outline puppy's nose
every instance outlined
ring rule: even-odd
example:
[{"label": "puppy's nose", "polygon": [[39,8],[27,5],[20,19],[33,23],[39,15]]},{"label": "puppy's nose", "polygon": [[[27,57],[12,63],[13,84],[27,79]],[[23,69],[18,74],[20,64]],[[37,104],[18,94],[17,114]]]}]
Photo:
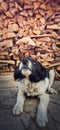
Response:
[{"label": "puppy's nose", "polygon": [[23,59],[23,64],[26,65],[27,65],[27,59]]}]

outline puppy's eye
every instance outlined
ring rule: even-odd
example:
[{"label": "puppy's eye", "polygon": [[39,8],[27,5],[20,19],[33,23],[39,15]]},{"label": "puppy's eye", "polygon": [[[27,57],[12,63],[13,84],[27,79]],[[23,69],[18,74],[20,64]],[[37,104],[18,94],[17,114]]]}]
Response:
[{"label": "puppy's eye", "polygon": [[35,61],[33,64],[35,65]]}]

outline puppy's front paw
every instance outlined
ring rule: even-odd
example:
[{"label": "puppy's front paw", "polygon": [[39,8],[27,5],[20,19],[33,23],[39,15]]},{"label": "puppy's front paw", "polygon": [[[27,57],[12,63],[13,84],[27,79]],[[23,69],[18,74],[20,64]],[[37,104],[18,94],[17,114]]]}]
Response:
[{"label": "puppy's front paw", "polygon": [[23,106],[18,104],[16,104],[13,109],[13,114],[15,115],[19,115],[23,110]]},{"label": "puppy's front paw", "polygon": [[57,91],[53,88],[48,88],[48,92],[52,94],[54,93],[57,94]]},{"label": "puppy's front paw", "polygon": [[47,122],[48,124],[48,119],[46,114],[40,112],[38,116],[37,114],[37,120],[36,121],[38,126],[41,127],[45,127],[46,125]]}]

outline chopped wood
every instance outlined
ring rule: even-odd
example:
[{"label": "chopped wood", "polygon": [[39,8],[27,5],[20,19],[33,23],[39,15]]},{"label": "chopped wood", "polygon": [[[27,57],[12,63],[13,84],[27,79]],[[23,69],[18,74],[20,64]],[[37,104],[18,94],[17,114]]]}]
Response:
[{"label": "chopped wood", "polygon": [[40,8],[43,8],[41,9],[46,10],[46,4],[44,2],[41,6],[40,4]]},{"label": "chopped wood", "polygon": [[55,12],[52,10],[48,10],[46,15],[46,19],[50,18],[53,14]]},{"label": "chopped wood", "polygon": [[50,65],[48,66],[50,67],[54,67],[60,65],[60,61],[58,61],[54,63]]},{"label": "chopped wood", "polygon": [[32,39],[29,37],[25,37],[21,39],[16,42],[16,44],[20,45],[18,44],[23,43],[25,43],[26,45],[26,43],[30,45],[35,46],[37,44],[35,43],[34,43]]},{"label": "chopped wood", "polygon": [[60,80],[60,75],[55,69],[56,77],[57,79],[59,77]]},{"label": "chopped wood", "polygon": [[12,60],[0,60],[0,63],[6,63],[10,64],[15,65],[15,62]]},{"label": "chopped wood", "polygon": [[39,35],[40,34],[40,30],[38,29],[34,29],[33,32],[33,34]]},{"label": "chopped wood", "polygon": [[0,3],[4,2],[2,1],[4,0],[0,0]]},{"label": "chopped wood", "polygon": [[40,2],[34,2],[33,5],[35,11],[40,5]]},{"label": "chopped wood", "polygon": [[5,40],[2,42],[0,42],[0,47],[4,47],[2,46],[8,47],[8,48],[13,46],[13,42],[12,39],[8,39],[10,40]]},{"label": "chopped wood", "polygon": [[28,17],[28,15],[26,11],[22,11],[21,13],[20,11],[20,15],[25,16],[23,17]]},{"label": "chopped wood", "polygon": [[18,26],[15,22],[15,24],[10,24],[8,25],[8,29],[11,31],[17,32],[18,30]]},{"label": "chopped wood", "polygon": [[5,33],[2,37],[2,41],[3,40],[16,37],[16,34],[13,32],[9,32]]},{"label": "chopped wood", "polygon": [[60,65],[56,67],[56,70],[60,71]]},{"label": "chopped wood", "polygon": [[24,8],[25,9],[33,9],[33,5],[28,5],[28,7],[25,3]]},{"label": "chopped wood", "polygon": [[16,37],[16,34],[13,32],[9,32],[6,34],[6,38],[12,38]]},{"label": "chopped wood", "polygon": [[0,55],[8,55],[8,52],[4,51],[6,52],[0,52]]},{"label": "chopped wood", "polygon": [[51,37],[51,34],[43,34],[39,35],[32,35],[29,37],[34,38],[38,38],[47,37]]},{"label": "chopped wood", "polygon": [[54,25],[47,25],[47,29],[60,29],[60,26],[56,24],[52,24]]},{"label": "chopped wood", "polygon": [[3,11],[7,11],[8,7],[8,4],[5,2],[1,2],[1,5],[0,6],[2,7]]},{"label": "chopped wood", "polygon": [[45,22],[45,17],[44,17],[40,18],[40,20],[41,24],[45,24],[46,20]]},{"label": "chopped wood", "polygon": [[10,72],[14,71],[14,68],[23,57],[27,57],[31,56],[32,57],[38,61],[42,63],[42,65],[48,68],[54,67],[54,68],[56,72],[56,77],[60,78],[60,9],[59,2],[57,1],[51,1],[47,0],[45,1],[41,0],[35,1],[37,0],[20,0],[22,1],[16,0],[0,0],[0,74],[5,73],[10,71]]},{"label": "chopped wood", "polygon": [[5,13],[8,18],[13,18],[13,15],[8,11],[6,12]]}]

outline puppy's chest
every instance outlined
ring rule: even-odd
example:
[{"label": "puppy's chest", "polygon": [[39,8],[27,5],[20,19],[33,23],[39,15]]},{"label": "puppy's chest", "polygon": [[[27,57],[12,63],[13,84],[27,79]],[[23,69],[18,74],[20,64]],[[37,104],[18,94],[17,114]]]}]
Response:
[{"label": "puppy's chest", "polygon": [[32,96],[36,95],[37,97],[38,93],[38,85],[37,87],[36,83],[31,83],[27,78],[25,81],[25,92],[28,96]]}]

